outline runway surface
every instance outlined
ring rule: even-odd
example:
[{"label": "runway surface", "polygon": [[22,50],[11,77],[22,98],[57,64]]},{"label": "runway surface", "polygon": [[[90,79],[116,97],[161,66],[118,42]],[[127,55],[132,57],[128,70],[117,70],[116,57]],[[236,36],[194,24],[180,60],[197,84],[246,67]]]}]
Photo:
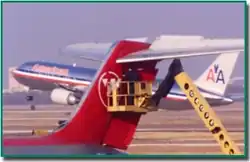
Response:
[{"label": "runway surface", "polygon": [[[143,116],[136,132],[132,143],[127,151],[132,154],[221,154],[220,146],[216,142],[211,133],[209,133],[205,126],[194,110],[180,111],[166,111],[161,110],[161,111],[149,113]],[[31,136],[32,129],[53,129],[57,127],[57,121],[70,118],[72,112],[74,112],[75,108],[69,106],[47,105],[38,105],[36,110],[30,110],[28,105],[16,106],[18,105],[9,105],[4,107],[4,118],[3,120],[4,136],[12,137],[21,136]],[[231,105],[214,108],[214,109],[232,138],[240,148],[242,153],[244,153],[244,103],[235,103]]]}]

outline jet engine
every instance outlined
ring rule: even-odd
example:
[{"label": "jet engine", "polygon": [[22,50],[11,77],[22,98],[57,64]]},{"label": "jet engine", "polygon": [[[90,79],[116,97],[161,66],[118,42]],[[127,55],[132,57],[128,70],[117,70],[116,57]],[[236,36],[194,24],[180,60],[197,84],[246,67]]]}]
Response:
[{"label": "jet engine", "polygon": [[66,90],[62,88],[58,88],[54,89],[51,93],[51,97],[50,95],[52,101],[55,103],[67,105],[74,105],[79,103],[81,99],[82,95],[81,93],[80,95],[78,91],[77,93],[70,91]]}]

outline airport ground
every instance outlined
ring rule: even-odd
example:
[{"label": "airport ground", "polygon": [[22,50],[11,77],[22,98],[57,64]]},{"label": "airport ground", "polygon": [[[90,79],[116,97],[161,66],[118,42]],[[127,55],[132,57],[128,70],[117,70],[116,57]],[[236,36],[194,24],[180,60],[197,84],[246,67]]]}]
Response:
[{"label": "airport ground", "polygon": [[[222,154],[219,146],[216,142],[212,135],[205,126],[194,110],[178,111],[169,111],[161,110],[161,111],[149,113],[142,117],[132,143],[127,151],[132,154]],[[71,114],[75,109],[69,106],[47,105],[38,105],[36,110],[30,110],[28,105],[24,105],[20,106],[16,105],[9,105],[4,107],[4,118],[3,120],[4,136],[10,136],[14,137],[19,136],[31,136],[32,129],[52,129],[57,127],[57,120],[69,119]],[[240,148],[242,153],[244,153],[244,102],[237,102],[231,105],[214,108],[215,111],[220,118],[226,129],[227,129],[230,136]]]}]

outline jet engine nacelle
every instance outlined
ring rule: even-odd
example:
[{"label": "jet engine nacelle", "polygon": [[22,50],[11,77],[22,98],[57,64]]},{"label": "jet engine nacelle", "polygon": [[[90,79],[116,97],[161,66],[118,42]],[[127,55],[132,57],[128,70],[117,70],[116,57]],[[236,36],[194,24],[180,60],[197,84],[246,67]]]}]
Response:
[{"label": "jet engine nacelle", "polygon": [[81,96],[73,94],[75,93],[61,88],[56,88],[58,89],[54,89],[51,93],[51,97],[50,95],[52,101],[55,103],[67,105],[74,105],[79,103],[81,98]]}]

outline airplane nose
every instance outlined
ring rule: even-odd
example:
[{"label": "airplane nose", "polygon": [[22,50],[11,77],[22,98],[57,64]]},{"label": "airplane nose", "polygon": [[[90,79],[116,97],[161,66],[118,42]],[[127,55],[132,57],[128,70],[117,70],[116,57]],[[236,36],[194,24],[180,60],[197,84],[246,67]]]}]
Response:
[{"label": "airplane nose", "polygon": [[224,102],[222,103],[226,105],[227,104],[232,104],[234,101],[230,98],[223,98],[222,102]]},{"label": "airplane nose", "polygon": [[15,69],[11,69],[10,72],[10,73],[13,77],[16,73],[15,74],[16,69],[15,67]]}]

